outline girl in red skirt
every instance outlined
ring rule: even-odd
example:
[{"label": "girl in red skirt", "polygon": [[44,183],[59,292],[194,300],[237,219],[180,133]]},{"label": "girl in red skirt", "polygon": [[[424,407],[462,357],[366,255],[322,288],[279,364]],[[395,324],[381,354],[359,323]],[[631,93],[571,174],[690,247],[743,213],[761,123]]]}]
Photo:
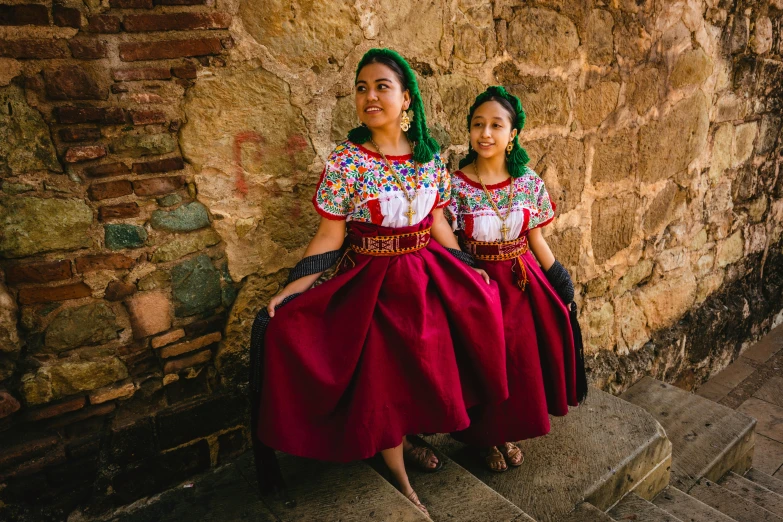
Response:
[{"label": "girl in red skirt", "polygon": [[546,434],[550,428],[548,414],[565,415],[569,406],[577,403],[574,339],[566,305],[573,300],[573,286],[567,272],[555,259],[543,237],[541,228],[553,220],[555,208],[541,178],[525,165],[529,158],[517,139],[525,119],[520,100],[500,87],[491,87],[477,98],[468,115],[470,146],[469,155],[459,163],[461,169],[452,174],[452,195],[448,210],[464,250],[474,255],[478,263],[499,286],[505,334],[509,396],[504,403],[471,409],[471,427],[454,435],[458,440],[485,448],[488,469],[499,472],[522,464],[524,454],[513,442]]},{"label": "girl in red skirt", "polygon": [[[429,471],[441,465],[429,449],[412,447],[404,438],[408,434],[464,430],[469,424],[468,407],[501,402],[508,396],[502,319],[497,289],[482,270],[472,270],[443,247],[460,248],[442,212],[451,195],[449,175],[437,153],[438,145],[429,134],[415,75],[401,55],[386,49],[371,49],[357,66],[355,103],[361,124],[330,154],[314,197],[314,205],[323,218],[305,253],[306,259],[348,245],[332,280],[311,288],[319,273],[291,281],[268,305],[269,322],[265,335],[257,435],[262,444],[299,456],[332,461],[363,459],[380,452],[401,492],[426,514],[409,482],[404,465],[405,453]],[[298,292],[302,295],[277,308]]]}]

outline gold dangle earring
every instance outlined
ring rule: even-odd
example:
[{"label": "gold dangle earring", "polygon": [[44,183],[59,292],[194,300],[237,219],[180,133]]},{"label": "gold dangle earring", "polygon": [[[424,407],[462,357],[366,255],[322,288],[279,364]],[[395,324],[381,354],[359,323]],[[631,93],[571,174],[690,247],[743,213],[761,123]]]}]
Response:
[{"label": "gold dangle earring", "polygon": [[401,121],[400,125],[403,132],[407,132],[410,128],[410,125],[413,118],[409,116],[407,111],[403,110],[402,112]]},{"label": "gold dangle earring", "polygon": [[512,152],[514,145],[513,140],[509,142],[506,148],[507,155],[510,155],[511,151]]}]

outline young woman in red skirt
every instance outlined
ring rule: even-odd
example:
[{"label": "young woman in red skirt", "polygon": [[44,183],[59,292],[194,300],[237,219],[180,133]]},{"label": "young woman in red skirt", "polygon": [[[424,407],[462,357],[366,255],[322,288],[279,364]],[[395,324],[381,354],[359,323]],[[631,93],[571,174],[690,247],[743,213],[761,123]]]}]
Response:
[{"label": "young woman in red skirt", "polygon": [[565,415],[569,406],[577,403],[574,339],[566,305],[573,300],[573,286],[567,272],[555,259],[542,235],[542,228],[554,218],[555,207],[540,177],[525,165],[529,159],[517,140],[525,119],[520,100],[500,87],[491,87],[477,98],[468,115],[470,146],[469,155],[459,163],[461,169],[452,174],[452,195],[448,210],[464,250],[474,255],[478,263],[499,286],[505,334],[509,397],[504,403],[471,409],[471,424],[468,429],[453,435],[460,441],[484,448],[486,465],[493,471],[501,472],[523,463],[523,453],[513,442],[546,434],[550,428],[548,414]]},{"label": "young woman in red skirt", "polygon": [[[319,273],[296,279],[283,288],[268,304],[269,322],[266,330],[257,434],[262,444],[294,455],[332,461],[352,461],[381,453],[400,491],[426,514],[409,482],[404,465],[404,455],[428,471],[442,465],[430,450],[408,444],[405,435],[463,430],[469,425],[468,407],[501,402],[508,396],[502,319],[497,289],[482,270],[472,269],[443,247],[460,248],[442,212],[451,195],[449,175],[437,152],[439,146],[429,134],[415,75],[401,55],[386,49],[372,49],[362,59],[357,67],[355,102],[361,124],[329,156],[313,201],[322,218],[317,232],[304,254],[308,257],[339,249],[345,240],[347,247],[333,279],[311,288]],[[288,297],[303,294],[277,309]]]}]

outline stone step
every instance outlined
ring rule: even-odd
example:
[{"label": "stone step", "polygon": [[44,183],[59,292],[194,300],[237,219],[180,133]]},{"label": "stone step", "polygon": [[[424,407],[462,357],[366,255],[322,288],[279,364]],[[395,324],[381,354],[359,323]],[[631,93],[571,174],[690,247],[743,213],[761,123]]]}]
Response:
[{"label": "stone step", "polygon": [[589,397],[583,405],[572,409],[566,417],[552,419],[551,433],[544,437],[521,442],[520,446],[526,454],[525,462],[521,467],[499,474],[487,469],[475,448],[470,448],[441,433],[428,438],[430,443],[508,500],[539,522],[553,521],[571,512],[576,505],[584,500],[601,509],[607,509],[630,491],[634,491],[644,498],[652,498],[668,483],[671,446],[661,426],[643,409],[597,389],[591,388]]},{"label": "stone step", "polygon": [[783,496],[770,490],[765,487],[732,472],[730,472],[719,481],[718,484],[730,491],[739,495],[743,498],[752,502],[777,515],[783,515]]},{"label": "stone step", "polygon": [[681,491],[673,486],[669,486],[662,491],[653,501],[655,505],[670,513],[685,522],[732,522],[735,520],[723,514],[697,499]]},{"label": "stone step", "polygon": [[577,506],[574,510],[558,519],[557,522],[616,522],[613,518],[594,506],[586,502],[583,502]]},{"label": "stone step", "polygon": [[783,522],[783,519],[749,500],[734,493],[707,479],[703,478],[696,482],[689,492],[689,494],[739,522]]},{"label": "stone step", "polygon": [[[411,437],[412,443],[430,446],[443,463],[443,468],[436,472],[423,472],[408,465],[408,473],[411,484],[421,500],[427,507],[432,519],[437,522],[476,522],[480,521],[495,522],[536,522],[519,508],[490,488],[447,456],[418,437]],[[370,460],[372,467],[388,480],[388,471],[380,458]]]},{"label": "stone step", "polygon": [[633,493],[629,493],[608,512],[611,517],[618,522],[623,521],[646,522],[682,522],[680,519],[669,513],[652,503],[644,499]]},{"label": "stone step", "polygon": [[643,377],[620,396],[626,400],[645,409],[662,425],[672,445],[671,484],[686,492],[702,477],[715,481],[731,470],[742,473],[750,467],[755,439],[755,420],[722,405],[649,377]]},{"label": "stone step", "polygon": [[745,474],[745,478],[770,490],[780,495],[783,495],[783,481],[782,481],[755,468],[752,468]]},{"label": "stone step", "polygon": [[304,522],[324,520],[338,520],[342,522],[389,521],[420,522],[430,520],[388,482],[364,462],[359,461],[346,464],[327,463],[278,453],[278,458],[288,489],[288,496],[295,504],[291,507],[281,499],[271,497],[263,499],[268,507],[281,522]]}]

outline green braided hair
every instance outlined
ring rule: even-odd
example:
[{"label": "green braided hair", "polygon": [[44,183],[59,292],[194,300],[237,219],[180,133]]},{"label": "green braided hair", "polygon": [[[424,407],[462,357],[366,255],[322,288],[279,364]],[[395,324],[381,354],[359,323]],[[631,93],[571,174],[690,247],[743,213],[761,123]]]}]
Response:
[{"label": "green braided hair", "polygon": [[[427,126],[423,103],[415,73],[405,59],[395,51],[385,48],[373,48],[366,52],[357,66],[356,73],[356,80],[363,67],[372,63],[380,63],[390,67],[397,73],[402,72],[402,80],[403,88],[409,91],[411,98],[411,103],[409,109],[413,111],[411,126],[407,133],[409,140],[414,143],[413,158],[416,163],[429,163],[433,158],[434,154],[440,150],[439,144],[431,135]],[[368,127],[361,125],[349,131],[347,138],[354,143],[359,144],[365,143],[371,139],[371,132]]]},{"label": "green braided hair", "polygon": [[[507,167],[510,175],[515,178],[522,176],[525,172],[529,157],[526,151],[519,143],[519,137],[526,120],[526,116],[520,99],[516,96],[507,92],[503,86],[490,86],[487,90],[478,95],[470,109],[467,118],[467,125],[469,130],[472,118],[477,108],[488,101],[496,101],[509,110],[513,110],[512,118],[512,127],[517,129],[517,134],[513,140],[513,147],[511,153],[507,155]],[[477,157],[477,152],[470,147],[468,155],[459,162],[459,167],[462,168],[474,162]]]}]

